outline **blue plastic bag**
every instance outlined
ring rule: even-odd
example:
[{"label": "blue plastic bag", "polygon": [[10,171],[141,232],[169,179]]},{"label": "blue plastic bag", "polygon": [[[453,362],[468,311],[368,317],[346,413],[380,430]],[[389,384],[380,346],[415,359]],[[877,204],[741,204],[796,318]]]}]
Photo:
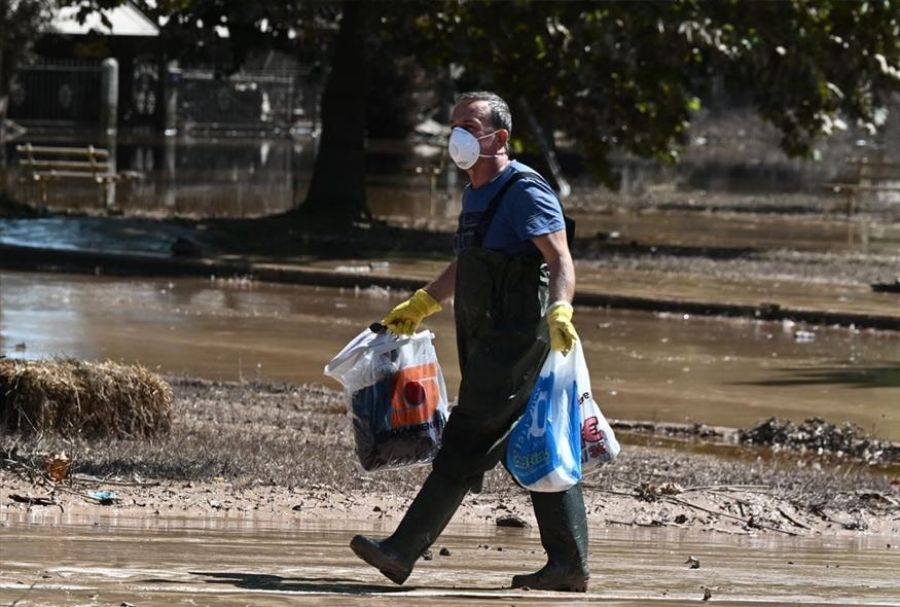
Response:
[{"label": "blue plastic bag", "polygon": [[506,457],[507,467],[519,484],[533,492],[558,492],[567,490],[579,482],[581,478],[581,415],[579,405],[576,356],[573,349],[567,356],[557,351],[550,352],[537,379],[523,416],[518,420],[510,433]]}]

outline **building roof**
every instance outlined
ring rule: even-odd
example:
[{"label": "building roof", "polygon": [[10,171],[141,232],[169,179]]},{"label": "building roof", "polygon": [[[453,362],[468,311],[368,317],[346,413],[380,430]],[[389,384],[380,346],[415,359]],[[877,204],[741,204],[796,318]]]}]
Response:
[{"label": "building roof", "polygon": [[93,12],[89,14],[82,24],[78,22],[77,17],[80,6],[68,6],[56,9],[50,24],[49,30],[54,33],[70,35],[84,35],[94,31],[105,35],[122,36],[155,37],[159,35],[159,28],[145,15],[130,3],[126,2],[120,6],[102,11],[110,23],[109,28],[104,24],[98,12]]}]

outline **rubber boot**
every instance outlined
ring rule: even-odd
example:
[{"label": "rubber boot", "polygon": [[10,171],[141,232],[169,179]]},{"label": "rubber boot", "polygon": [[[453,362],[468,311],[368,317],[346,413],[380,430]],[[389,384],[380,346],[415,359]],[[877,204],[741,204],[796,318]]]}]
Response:
[{"label": "rubber boot", "polygon": [[355,536],[349,545],[357,556],[380,571],[384,575],[397,584],[403,584],[410,574],[417,560],[442,532],[458,508],[468,489],[468,484],[456,481],[433,472],[428,477],[397,528],[391,536],[382,540],[374,540],[361,535]]},{"label": "rubber boot", "polygon": [[589,578],[587,554],[588,544],[587,522],[581,487],[579,483],[565,492],[555,493],[531,493],[531,498],[539,529],[542,544],[548,556],[548,562],[543,568],[533,574],[513,576],[512,587],[546,590],[586,592]]}]

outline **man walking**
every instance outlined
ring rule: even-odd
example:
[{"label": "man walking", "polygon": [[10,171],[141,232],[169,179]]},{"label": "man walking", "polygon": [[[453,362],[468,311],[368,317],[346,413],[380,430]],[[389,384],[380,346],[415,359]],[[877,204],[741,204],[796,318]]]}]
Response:
[{"label": "man walking", "polygon": [[[507,155],[512,122],[507,102],[492,92],[470,92],[458,96],[451,115],[450,158],[469,176],[454,244],[456,258],[429,284],[392,310],[382,322],[399,334],[412,334],[424,318],[441,310],[441,302],[453,297],[461,375],[458,403],[450,417],[431,472],[394,533],[381,541],[358,535],[351,542],[352,551],[397,584],[404,583],[421,554],[438,538],[468,491],[480,492],[484,473],[494,467],[505,455],[507,434],[523,411],[549,347],[567,352],[578,337],[572,323],[575,275],[560,202],[546,181],[533,170]],[[549,557],[546,565],[534,574],[513,576],[512,587],[586,592],[589,576],[587,560],[587,523],[580,484],[562,493],[530,493],[542,543]]]}]

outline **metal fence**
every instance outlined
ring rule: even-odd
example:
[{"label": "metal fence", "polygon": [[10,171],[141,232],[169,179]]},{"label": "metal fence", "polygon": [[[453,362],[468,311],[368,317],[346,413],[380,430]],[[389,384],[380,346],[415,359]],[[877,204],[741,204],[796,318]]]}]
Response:
[{"label": "metal fence", "polygon": [[71,125],[96,125],[101,121],[102,107],[98,101],[101,92],[103,68],[99,62],[82,62],[53,60],[35,63],[19,67],[12,83],[9,98],[8,117],[15,121],[48,124]]},{"label": "metal fence", "polygon": [[[160,82],[161,67],[144,58],[116,77],[124,79],[116,89],[127,98],[118,99],[118,123],[123,126],[153,125],[188,133],[275,135],[292,132],[313,133],[318,129],[318,83],[311,81],[309,70],[245,71],[229,75],[208,67],[178,68],[170,65],[165,78]],[[104,121],[103,99],[104,69],[102,63],[53,60],[44,60],[19,67],[10,91],[9,118],[28,126],[60,126],[97,127]]]},{"label": "metal fence", "polygon": [[177,123],[179,131],[191,132],[204,131],[238,131],[276,133],[287,133],[293,128],[315,130],[317,123],[317,92],[310,82],[306,71],[248,71],[225,75],[208,68],[184,68],[176,75],[177,89]]}]

